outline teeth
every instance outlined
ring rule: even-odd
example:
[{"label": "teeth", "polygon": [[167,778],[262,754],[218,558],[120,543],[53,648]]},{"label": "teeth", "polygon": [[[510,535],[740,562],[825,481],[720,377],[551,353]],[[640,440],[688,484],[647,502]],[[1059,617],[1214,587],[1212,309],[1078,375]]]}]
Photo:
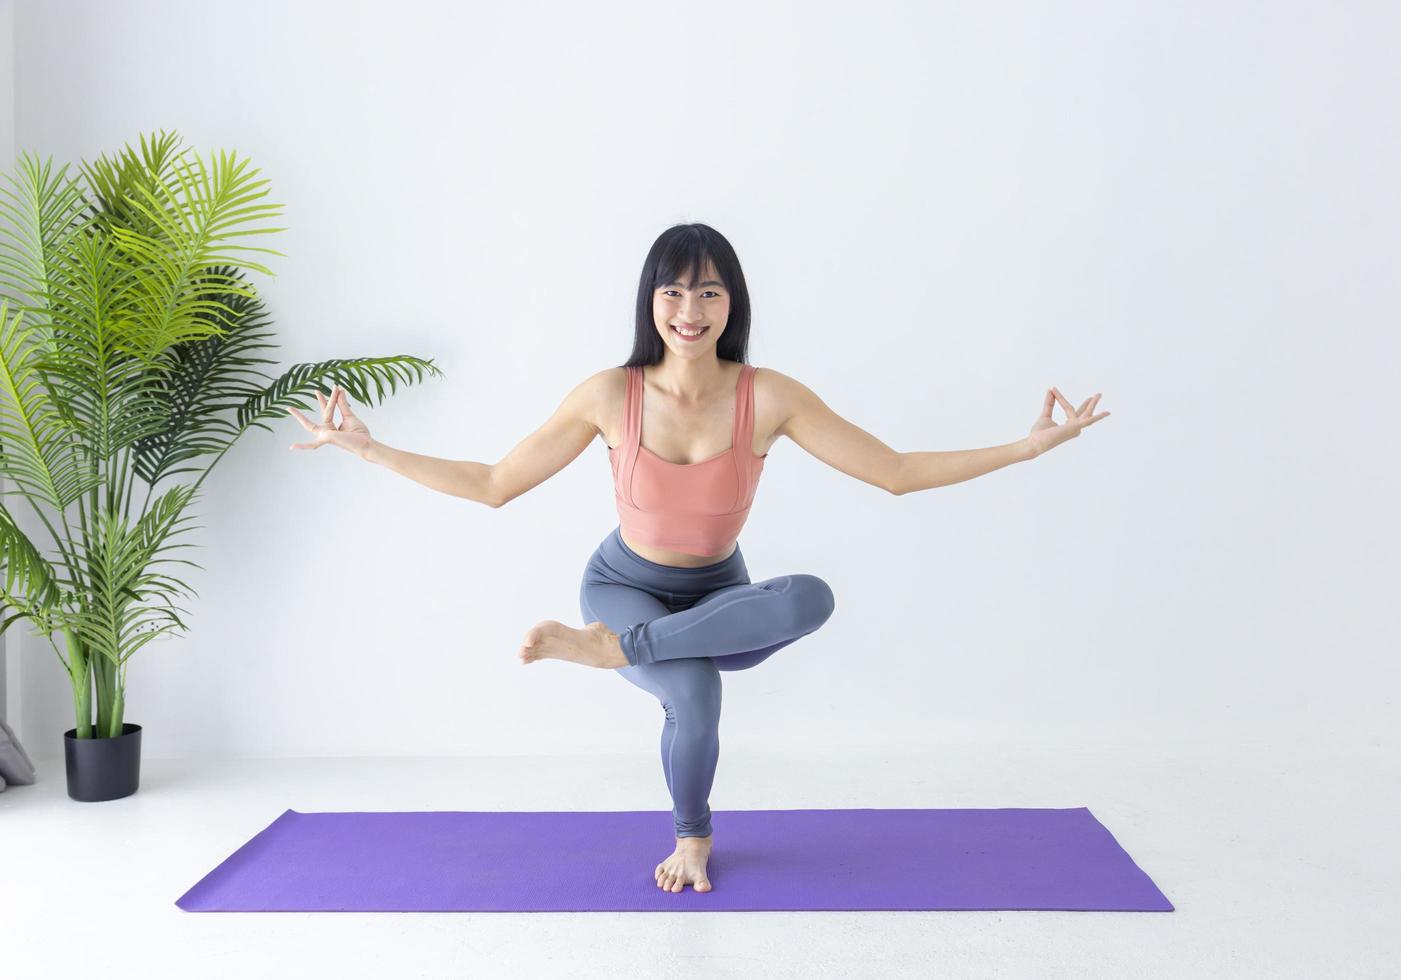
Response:
[{"label": "teeth", "polygon": [[704,331],[705,327],[693,332],[677,327],[672,327],[684,335],[692,337],[697,336]]}]

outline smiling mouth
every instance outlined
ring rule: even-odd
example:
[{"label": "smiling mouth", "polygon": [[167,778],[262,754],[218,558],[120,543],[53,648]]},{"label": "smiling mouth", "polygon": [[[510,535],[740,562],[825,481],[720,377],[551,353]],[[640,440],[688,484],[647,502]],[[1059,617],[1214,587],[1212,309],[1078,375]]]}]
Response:
[{"label": "smiling mouth", "polygon": [[708,325],[700,329],[699,332],[684,332],[674,325],[669,325],[672,330],[683,336],[684,339],[695,339],[703,334],[709,329]]}]

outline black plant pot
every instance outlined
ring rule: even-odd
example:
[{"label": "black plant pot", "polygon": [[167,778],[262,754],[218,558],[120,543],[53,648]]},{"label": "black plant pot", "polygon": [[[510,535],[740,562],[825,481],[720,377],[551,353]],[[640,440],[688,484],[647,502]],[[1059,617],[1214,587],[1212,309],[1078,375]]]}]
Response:
[{"label": "black plant pot", "polygon": [[141,735],[141,725],[124,723],[122,735],[116,737],[83,739],[76,738],[76,728],[64,732],[68,796],[75,800],[89,802],[106,801],[128,796],[136,792],[139,782]]}]

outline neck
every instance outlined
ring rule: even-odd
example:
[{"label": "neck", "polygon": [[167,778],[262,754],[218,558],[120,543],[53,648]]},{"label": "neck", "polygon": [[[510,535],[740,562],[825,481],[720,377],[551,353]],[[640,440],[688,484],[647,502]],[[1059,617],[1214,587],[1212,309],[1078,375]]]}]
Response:
[{"label": "neck", "polygon": [[660,364],[651,366],[651,381],[682,403],[701,402],[717,392],[727,389],[730,384],[727,377],[729,361],[723,362],[713,353],[708,358],[683,358],[672,356],[668,351]]}]

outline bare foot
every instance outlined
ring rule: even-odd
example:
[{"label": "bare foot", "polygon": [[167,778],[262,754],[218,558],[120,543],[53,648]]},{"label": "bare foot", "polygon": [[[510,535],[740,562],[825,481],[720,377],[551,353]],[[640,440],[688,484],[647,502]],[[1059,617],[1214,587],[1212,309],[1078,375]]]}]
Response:
[{"label": "bare foot", "polygon": [[600,668],[615,668],[629,666],[619,642],[617,633],[612,632],[600,621],[588,624],[584,629],[575,629],[557,621],[545,620],[530,629],[518,654],[523,663],[530,663],[540,659],[560,659]]},{"label": "bare foot", "polygon": [[654,874],[659,888],[680,893],[688,882],[696,892],[708,892],[712,887],[707,875],[707,863],[712,850],[713,835],[708,837],[679,837],[673,854],[656,867]]}]

